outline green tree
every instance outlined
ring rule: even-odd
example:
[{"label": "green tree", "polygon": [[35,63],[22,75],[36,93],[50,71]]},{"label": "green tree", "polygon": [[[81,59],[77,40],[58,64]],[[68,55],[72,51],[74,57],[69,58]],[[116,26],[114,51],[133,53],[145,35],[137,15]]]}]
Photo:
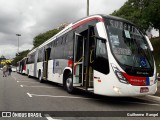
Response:
[{"label": "green tree", "polygon": [[129,0],[118,10],[113,12],[112,15],[121,17],[126,19],[134,23],[144,32],[151,26],[151,27],[155,27],[154,28],[159,30],[159,37],[160,35],[160,21],[159,23],[160,17],[160,0]]},{"label": "green tree", "polygon": [[53,36],[59,32],[61,30],[55,29],[51,30],[50,30],[44,33],[42,33],[38,35],[34,38],[33,43],[34,48],[38,47],[40,45]]},{"label": "green tree", "polygon": [[158,29],[159,31],[159,35],[160,37],[160,0],[150,0],[150,2],[149,6],[146,10],[146,13],[150,22],[150,25],[156,29]]},{"label": "green tree", "polygon": [[29,50],[24,50],[26,51],[19,52],[19,54],[16,53],[16,56],[12,62],[12,65],[16,66],[18,61],[22,60],[23,58],[27,56],[27,54],[31,51]]}]

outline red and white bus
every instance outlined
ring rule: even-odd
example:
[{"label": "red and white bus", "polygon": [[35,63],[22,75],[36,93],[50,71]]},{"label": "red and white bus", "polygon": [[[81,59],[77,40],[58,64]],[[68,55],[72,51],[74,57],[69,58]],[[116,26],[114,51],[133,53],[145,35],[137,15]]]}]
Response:
[{"label": "red and white bus", "polygon": [[23,59],[17,62],[17,66],[16,71],[21,74],[27,74],[26,67],[27,57],[24,57]]},{"label": "red and white bus", "polygon": [[27,71],[28,75],[36,77],[42,82],[46,80],[62,84],[67,91],[71,93],[77,88],[92,92],[96,94],[110,96],[139,96],[155,94],[157,90],[156,70],[155,63],[152,53],[153,52],[153,48],[148,38],[132,23],[124,19],[116,17],[104,15],[94,15],[82,19],[76,22],[69,25],[57,34],[35,49],[28,54]]}]

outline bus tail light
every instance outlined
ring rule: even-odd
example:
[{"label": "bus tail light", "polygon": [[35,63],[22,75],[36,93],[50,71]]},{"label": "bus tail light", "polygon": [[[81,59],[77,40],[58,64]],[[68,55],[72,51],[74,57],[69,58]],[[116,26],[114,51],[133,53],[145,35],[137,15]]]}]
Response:
[{"label": "bus tail light", "polygon": [[128,84],[128,81],[127,80],[119,69],[113,64],[111,64],[112,67],[114,72],[119,80],[119,81],[123,83]]}]

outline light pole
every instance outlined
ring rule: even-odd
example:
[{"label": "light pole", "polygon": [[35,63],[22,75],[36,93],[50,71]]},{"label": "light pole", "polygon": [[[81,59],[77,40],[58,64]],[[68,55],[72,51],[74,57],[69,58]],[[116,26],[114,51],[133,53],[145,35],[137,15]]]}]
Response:
[{"label": "light pole", "polygon": [[87,0],[87,16],[89,16],[89,0]]},{"label": "light pole", "polygon": [[21,34],[16,34],[17,37],[18,35],[18,55],[19,53],[19,36],[21,36]]}]

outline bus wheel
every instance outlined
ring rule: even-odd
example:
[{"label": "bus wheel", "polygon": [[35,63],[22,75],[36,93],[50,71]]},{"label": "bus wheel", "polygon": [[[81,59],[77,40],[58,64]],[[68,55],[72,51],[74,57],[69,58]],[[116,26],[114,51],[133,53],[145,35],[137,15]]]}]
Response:
[{"label": "bus wheel", "polygon": [[69,75],[66,80],[65,85],[65,87],[68,93],[73,93],[74,91],[73,85],[72,82],[72,77],[73,76]]},{"label": "bus wheel", "polygon": [[43,84],[43,81],[42,76],[40,71],[39,70],[38,78],[41,84],[42,82]]}]

